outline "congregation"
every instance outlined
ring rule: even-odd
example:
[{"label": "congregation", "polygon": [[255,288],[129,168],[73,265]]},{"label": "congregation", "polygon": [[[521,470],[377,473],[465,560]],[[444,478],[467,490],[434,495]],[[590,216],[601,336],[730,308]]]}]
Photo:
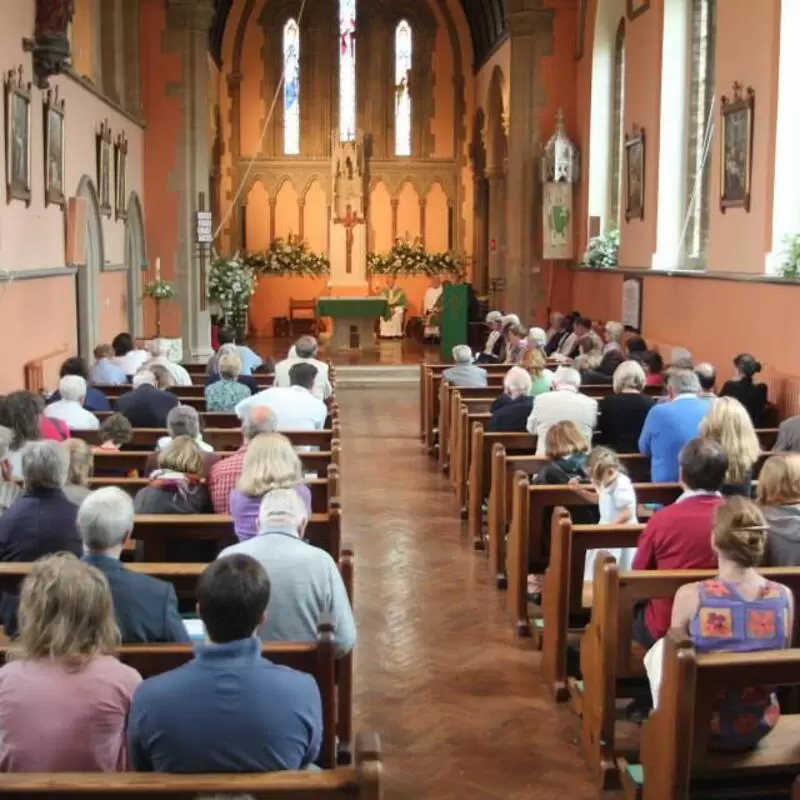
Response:
[{"label": "congregation", "polygon": [[[266,772],[330,767],[331,721],[325,684],[319,676],[293,668],[291,648],[319,648],[323,628],[333,647],[343,692],[357,635],[351,605],[352,579],[346,577],[338,535],[338,419],[332,370],[317,355],[316,340],[302,336],[284,361],[264,363],[250,348],[235,344],[233,332],[223,329],[216,354],[194,374],[170,359],[166,345],[157,339],[146,353],[125,333],[96,348],[94,365],[73,357],[62,363],[58,391],[46,398],[21,390],[0,398],[0,563],[24,567],[14,591],[4,584],[0,613],[7,641],[0,678],[0,772],[147,771],[186,773]],[[178,647],[164,667],[127,663],[124,647],[141,643]],[[345,753],[350,710],[342,701],[337,716],[338,747]],[[151,564],[142,530],[152,523],[163,558]],[[203,536],[203,520],[221,520],[219,536]],[[56,722],[44,731],[37,721],[46,716]],[[286,646],[273,657],[275,642]]]}]

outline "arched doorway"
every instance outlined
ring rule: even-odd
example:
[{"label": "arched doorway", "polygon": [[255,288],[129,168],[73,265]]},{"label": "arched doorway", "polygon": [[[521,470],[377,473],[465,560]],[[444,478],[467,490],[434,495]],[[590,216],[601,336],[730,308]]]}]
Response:
[{"label": "arched doorway", "polygon": [[143,336],[142,309],[141,297],[142,289],[142,274],[146,261],[143,215],[140,199],[136,193],[132,192],[128,203],[125,230],[125,263],[127,274],[127,300],[128,328],[134,338]]},{"label": "arched doorway", "polygon": [[91,178],[85,174],[78,184],[77,197],[83,198],[86,202],[85,253],[85,263],[78,268],[76,279],[76,292],[78,337],[77,335],[79,354],[90,361],[97,341],[98,313],[99,274],[105,261],[102,225],[96,188]]}]

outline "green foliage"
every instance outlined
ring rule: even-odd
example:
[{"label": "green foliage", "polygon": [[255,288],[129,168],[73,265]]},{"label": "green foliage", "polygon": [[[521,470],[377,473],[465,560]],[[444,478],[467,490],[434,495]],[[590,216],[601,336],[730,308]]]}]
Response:
[{"label": "green foliage", "polygon": [[231,259],[215,258],[209,271],[207,283],[207,292],[209,301],[218,305],[225,324],[232,326],[241,337],[245,332],[245,323],[250,299],[254,293],[256,282],[253,270],[238,254]]},{"label": "green foliage", "polygon": [[369,253],[367,259],[367,267],[369,275],[419,275],[461,278],[465,272],[464,258],[449,252],[428,252],[421,244],[399,241],[388,254]]},{"label": "green foliage", "polygon": [[784,259],[779,268],[779,273],[781,277],[791,280],[800,280],[800,234],[793,234],[795,235],[786,236],[783,241],[784,247]]},{"label": "green foliage", "polygon": [[590,240],[583,261],[583,266],[592,269],[609,269],[617,266],[620,237],[618,229],[613,229]]},{"label": "green foliage", "polygon": [[287,239],[277,238],[272,241],[268,249],[263,253],[251,254],[245,257],[244,261],[258,276],[277,275],[296,275],[308,277],[316,277],[327,275],[330,270],[330,263],[327,255],[312,252],[306,242],[298,237],[291,236]]},{"label": "green foliage", "polygon": [[177,290],[168,282],[161,278],[157,278],[143,285],[143,296],[151,298],[160,301],[168,301],[177,297]]}]

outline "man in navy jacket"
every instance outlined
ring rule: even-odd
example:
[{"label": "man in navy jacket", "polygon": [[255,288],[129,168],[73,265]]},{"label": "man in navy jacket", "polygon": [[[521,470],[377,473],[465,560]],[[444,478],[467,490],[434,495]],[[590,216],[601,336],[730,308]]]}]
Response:
[{"label": "man in navy jacket", "polygon": [[178,397],[170,392],[159,390],[156,386],[156,379],[152,372],[145,370],[136,374],[133,379],[133,390],[122,395],[117,401],[117,410],[126,417],[134,428],[166,428],[168,412],[179,404]]}]

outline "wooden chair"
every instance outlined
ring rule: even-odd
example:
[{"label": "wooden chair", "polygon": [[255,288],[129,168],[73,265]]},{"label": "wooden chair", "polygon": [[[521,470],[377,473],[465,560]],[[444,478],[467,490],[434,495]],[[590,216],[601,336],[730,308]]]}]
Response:
[{"label": "wooden chair", "polygon": [[[634,614],[639,603],[652,599],[671,598],[683,584],[713,578],[717,572],[713,570],[636,571],[620,571],[616,561],[607,553],[601,553],[595,558],[590,622],[582,639],[580,657],[582,681],[569,680],[570,694],[582,694],[582,742],[590,766],[604,790],[616,788],[619,784],[617,759],[619,755],[616,739],[616,699],[632,696],[632,691],[644,685],[646,678],[643,663],[645,649],[633,641],[632,630]],[[762,568],[760,572],[771,579],[789,586],[796,597],[800,597],[800,568]]]},{"label": "wooden chair", "polygon": [[[549,562],[543,535],[543,513],[549,507],[564,506],[568,507],[587,505],[586,501],[566,486],[531,485],[527,475],[518,472],[514,482],[513,510],[507,546],[508,593],[507,600],[509,612],[518,635],[523,636],[530,635],[531,621],[529,617],[527,595],[527,577],[530,564],[535,572],[545,572]],[[682,492],[681,484],[634,483],[638,503],[650,503],[667,504],[673,502]]]},{"label": "wooden chair", "polygon": [[626,798],[649,800],[683,800],[704,796],[753,797],[786,796],[800,768],[800,715],[783,716],[774,728],[753,751],[738,753],[711,752],[708,748],[714,702],[718,691],[742,689],[751,686],[787,686],[800,684],[800,649],[743,653],[697,654],[690,640],[678,631],[671,631],[665,639],[663,675],[658,708],[643,725],[639,766],[620,758],[619,765]]},{"label": "wooden chair", "polygon": [[317,303],[316,299],[304,300],[290,298],[289,319],[292,337],[303,333],[309,333],[315,336],[317,330],[316,309]]},{"label": "wooden chair", "polygon": [[375,734],[361,734],[356,739],[355,766],[317,772],[310,771],[239,774],[172,775],[159,773],[64,773],[42,774],[8,773],[0,775],[0,794],[8,798],[45,798],[49,800],[64,800],[88,797],[123,797],[127,800],[187,800],[199,797],[248,797],[267,800],[379,800],[383,796],[380,742]]}]

